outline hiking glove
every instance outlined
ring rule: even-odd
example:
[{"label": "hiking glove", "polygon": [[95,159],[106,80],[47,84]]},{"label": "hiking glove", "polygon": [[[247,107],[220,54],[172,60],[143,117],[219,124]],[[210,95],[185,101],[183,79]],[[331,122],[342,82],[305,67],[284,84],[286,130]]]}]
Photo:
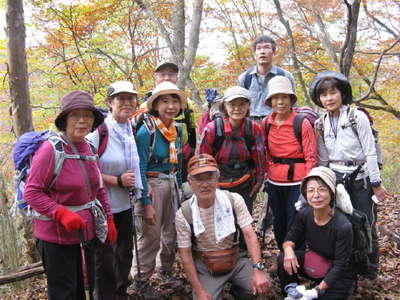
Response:
[{"label": "hiking glove", "polygon": [[75,230],[83,230],[86,228],[86,224],[84,219],[82,217],[75,213],[69,210],[65,207],[61,205],[60,205],[57,209],[55,213],[55,220],[59,222],[64,226],[67,231],[71,232]]},{"label": "hiking glove", "polygon": [[109,217],[107,220],[107,224],[108,230],[106,242],[107,245],[110,245],[116,242],[117,238],[117,230],[114,223],[113,218],[114,217]]},{"label": "hiking glove", "polygon": [[284,291],[287,293],[288,299],[298,299],[302,298],[302,294],[295,288],[299,285],[296,283],[289,283],[284,287]]},{"label": "hiking glove", "polygon": [[315,288],[311,289],[305,289],[305,287],[303,286],[297,286],[296,288],[303,296],[303,298],[301,299],[308,300],[317,299],[318,297],[318,293],[316,289]]}]

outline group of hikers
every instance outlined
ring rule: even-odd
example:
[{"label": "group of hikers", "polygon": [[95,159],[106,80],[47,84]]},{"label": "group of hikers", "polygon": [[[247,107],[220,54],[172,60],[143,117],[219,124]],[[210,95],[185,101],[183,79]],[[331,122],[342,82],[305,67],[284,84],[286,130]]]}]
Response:
[{"label": "group of hikers", "polygon": [[[253,224],[253,203],[263,186],[273,215],[273,230],[280,253],[275,264],[281,285],[282,295],[288,299],[345,299],[351,295],[358,273],[350,261],[353,244],[353,226],[345,214],[351,214],[353,208],[365,214],[372,229],[372,250],[369,256],[368,268],[360,280],[372,283],[378,276],[378,243],[375,227],[377,212],[373,196],[382,203],[390,195],[382,185],[375,140],[368,117],[360,110],[351,107],[352,91],[348,80],[341,72],[325,71],[317,74],[309,88],[312,102],[326,110],[315,122],[301,113],[296,104],[295,83],[291,73],[272,64],[276,49],[275,41],[267,36],[259,36],[252,47],[257,64],[239,76],[237,86],[230,87],[220,97],[214,89],[206,92],[209,109],[198,127],[194,117],[194,105],[176,85],[179,69],[173,62],[163,62],[154,69],[155,88],[140,101],[132,83],[118,80],[108,87],[106,103],[109,111],[106,116],[95,106],[91,94],[81,91],[71,91],[61,98],[61,110],[54,122],[60,133],[44,141],[33,157],[23,196],[35,212],[34,229],[47,278],[48,299],[85,299],[85,295],[95,299],[128,299],[127,289],[131,284],[144,299],[160,299],[162,294],[149,282],[152,275],[158,276],[162,284],[177,288],[183,283],[173,275],[177,249],[187,279],[191,285],[194,299],[221,299],[226,282],[231,282],[231,294],[237,299],[253,299],[258,295],[268,295],[271,285]],[[312,283],[308,288],[299,284],[298,274],[310,279]],[[60,152],[63,156],[60,168]]]}]

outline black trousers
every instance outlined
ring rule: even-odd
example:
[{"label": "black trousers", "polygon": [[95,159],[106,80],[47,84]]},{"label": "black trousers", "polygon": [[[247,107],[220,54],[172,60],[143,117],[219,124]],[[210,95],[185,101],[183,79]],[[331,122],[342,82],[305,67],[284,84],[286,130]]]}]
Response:
[{"label": "black trousers", "polygon": [[273,215],[273,219],[274,235],[279,249],[282,250],[282,245],[287,234],[289,230],[295,219],[297,212],[294,205],[298,199],[300,195],[300,185],[284,186],[278,186],[268,182],[267,188],[268,198],[272,211]]},{"label": "black trousers", "polygon": [[133,255],[133,228],[132,209],[113,214],[114,221],[118,234],[116,243],[110,246],[111,245],[102,244],[97,247],[95,253],[95,290],[94,294],[96,300],[105,300],[112,299],[117,295],[124,295],[129,285],[128,276],[131,268]]},{"label": "black trousers", "polygon": [[[38,249],[41,255],[44,268],[47,278],[48,300],[85,300],[82,263],[81,262],[81,250],[79,244],[71,245],[64,245],[47,242],[42,240],[38,240]],[[87,242],[84,248],[87,270],[90,287],[90,294],[92,295],[94,276],[94,250],[98,241],[94,239],[91,241]]]},{"label": "black trousers", "polygon": [[[348,266],[346,270],[344,270],[339,278],[328,288],[323,296],[318,297],[318,299],[331,300],[342,300],[346,299],[350,296],[355,280],[356,276],[354,271]],[[283,265],[284,261],[284,254],[282,251],[278,257],[278,274],[281,286],[282,293],[285,286],[290,283],[297,282],[298,284],[298,278],[297,274],[289,275],[285,270]],[[298,274],[306,278],[313,280],[317,284],[322,281],[322,279],[316,280],[308,277],[305,273],[303,268],[304,262],[304,255],[305,251],[297,250],[295,253],[297,257],[300,268],[298,268]]]},{"label": "black trousers", "polygon": [[252,188],[252,179],[251,176],[248,180],[241,184],[237,186],[230,188],[220,188],[223,190],[227,190],[231,192],[240,194],[244,199],[247,208],[250,214],[252,214],[253,208],[253,203],[255,199],[256,194],[252,197],[250,197],[250,193]]}]

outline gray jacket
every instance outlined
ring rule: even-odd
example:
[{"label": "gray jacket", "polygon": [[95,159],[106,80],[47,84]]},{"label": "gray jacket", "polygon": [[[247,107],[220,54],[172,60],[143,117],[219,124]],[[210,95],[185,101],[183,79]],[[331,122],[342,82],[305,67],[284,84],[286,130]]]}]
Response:
[{"label": "gray jacket", "polygon": [[248,89],[250,94],[251,99],[250,112],[250,116],[255,117],[264,117],[268,115],[272,112],[272,108],[266,105],[265,102],[266,95],[268,94],[268,87],[267,87],[269,80],[275,76],[279,73],[288,78],[289,78],[292,84],[293,90],[295,90],[295,84],[293,76],[291,73],[279,67],[273,65],[270,71],[265,77],[261,76],[257,73],[257,67],[255,66],[249,70],[242,73],[238,78],[238,85],[245,88],[245,78],[248,71],[251,76],[251,83]]}]

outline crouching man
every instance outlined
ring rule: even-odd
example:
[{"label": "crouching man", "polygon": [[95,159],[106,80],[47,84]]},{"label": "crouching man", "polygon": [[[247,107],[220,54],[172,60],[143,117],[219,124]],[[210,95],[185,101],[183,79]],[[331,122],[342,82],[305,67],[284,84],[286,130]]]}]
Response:
[{"label": "crouching man", "polygon": [[[189,200],[185,201],[177,212],[175,222],[177,233],[178,248],[186,275],[192,286],[194,299],[222,299],[222,293],[225,283],[232,282],[232,294],[237,299],[254,299],[254,295],[261,295],[266,294],[270,287],[270,283],[265,272],[260,250],[256,235],[251,225],[253,220],[247,209],[243,198],[238,194],[217,189],[219,173],[215,159],[207,154],[200,154],[191,158],[188,163],[188,181],[194,194]],[[249,257],[245,251],[239,249],[238,242],[240,234],[243,234]]]}]

